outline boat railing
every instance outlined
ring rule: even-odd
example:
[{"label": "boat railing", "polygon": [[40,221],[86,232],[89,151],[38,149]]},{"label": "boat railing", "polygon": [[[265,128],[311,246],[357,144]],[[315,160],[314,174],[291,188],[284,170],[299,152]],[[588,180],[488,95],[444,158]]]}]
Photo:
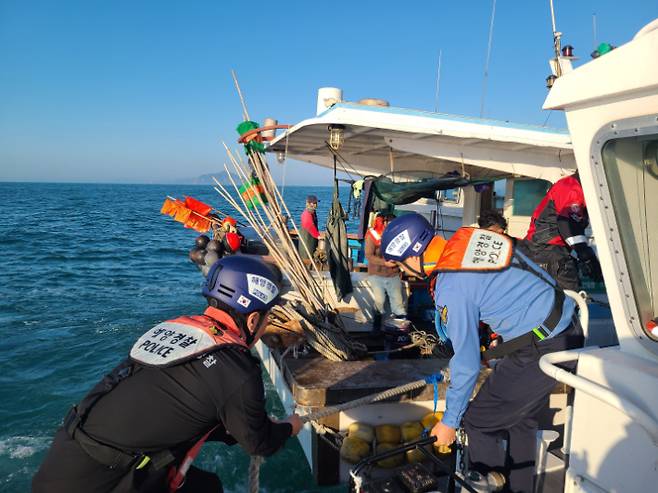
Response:
[{"label": "boat railing", "polygon": [[654,444],[658,446],[658,421],[652,416],[630,400],[619,395],[613,391],[593,381],[560,368],[556,364],[579,360],[578,359],[582,353],[602,349],[596,345],[584,348],[550,353],[542,356],[539,362],[540,369],[550,377],[609,405],[628,416],[648,433]]}]

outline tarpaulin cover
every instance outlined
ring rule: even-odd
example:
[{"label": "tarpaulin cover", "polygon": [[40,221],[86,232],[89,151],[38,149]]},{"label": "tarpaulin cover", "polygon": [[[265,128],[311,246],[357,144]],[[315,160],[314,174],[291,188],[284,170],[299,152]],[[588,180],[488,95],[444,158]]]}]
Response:
[{"label": "tarpaulin cover", "polygon": [[406,171],[402,173],[391,173],[377,177],[373,182],[374,191],[377,197],[389,204],[399,205],[412,203],[422,198],[435,198],[436,191],[452,189],[472,185],[480,185],[493,182],[496,178],[473,180],[463,176],[457,171],[450,172],[443,175],[426,171]]},{"label": "tarpaulin cover", "polygon": [[328,252],[328,261],[330,274],[336,291],[337,298],[339,301],[353,291],[352,281],[350,276],[348,240],[345,222],[345,214],[339,199],[338,190],[338,181],[334,180],[334,191],[331,209],[328,216],[326,231],[326,240]]}]

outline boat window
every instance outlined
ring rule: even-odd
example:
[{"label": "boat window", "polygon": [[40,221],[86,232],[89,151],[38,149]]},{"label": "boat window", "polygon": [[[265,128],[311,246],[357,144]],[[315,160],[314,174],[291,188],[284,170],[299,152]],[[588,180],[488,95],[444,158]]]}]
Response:
[{"label": "boat window", "polygon": [[439,191],[439,195],[438,199],[443,202],[458,203],[460,198],[460,188],[454,188],[452,189],[443,190]]},{"label": "boat window", "polygon": [[551,183],[545,180],[535,179],[529,180],[515,180],[513,187],[513,209],[512,214],[516,216],[531,216],[537,206],[545,196],[551,185]]},{"label": "boat window", "polygon": [[657,296],[658,288],[658,135],[651,135],[614,139],[607,142],[602,149],[602,159],[610,190],[613,208],[618,226],[635,298],[645,331],[651,336],[648,327],[649,322],[658,316]]}]

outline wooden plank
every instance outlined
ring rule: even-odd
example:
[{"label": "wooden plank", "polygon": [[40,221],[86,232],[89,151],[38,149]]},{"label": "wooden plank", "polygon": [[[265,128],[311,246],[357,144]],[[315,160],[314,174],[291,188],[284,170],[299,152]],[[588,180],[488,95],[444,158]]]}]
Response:
[{"label": "wooden plank", "polygon": [[[322,358],[291,359],[287,357],[283,364],[286,378],[291,388],[296,402],[300,405],[318,407],[338,404],[427,377],[446,367],[449,360],[432,359],[376,361],[372,360],[341,362],[332,362]],[[429,385],[425,388],[406,395],[399,396],[398,400],[431,400],[433,396],[433,386]],[[446,383],[441,383],[439,387],[439,399],[445,398]]]}]

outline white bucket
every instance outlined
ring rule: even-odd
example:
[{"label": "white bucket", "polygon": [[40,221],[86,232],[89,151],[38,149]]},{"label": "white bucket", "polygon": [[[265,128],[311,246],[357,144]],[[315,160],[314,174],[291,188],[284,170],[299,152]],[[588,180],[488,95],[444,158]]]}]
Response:
[{"label": "white bucket", "polygon": [[333,87],[323,87],[318,90],[317,105],[316,114],[318,115],[322,113],[327,110],[330,106],[338,102],[342,102],[343,98],[343,93],[341,89]]},{"label": "white bucket", "polygon": [[[272,126],[277,125],[278,121],[276,119],[270,118],[265,118],[263,123],[263,127]],[[269,130],[265,130],[260,134],[264,137],[274,138],[276,134],[276,129],[273,129]]]}]

